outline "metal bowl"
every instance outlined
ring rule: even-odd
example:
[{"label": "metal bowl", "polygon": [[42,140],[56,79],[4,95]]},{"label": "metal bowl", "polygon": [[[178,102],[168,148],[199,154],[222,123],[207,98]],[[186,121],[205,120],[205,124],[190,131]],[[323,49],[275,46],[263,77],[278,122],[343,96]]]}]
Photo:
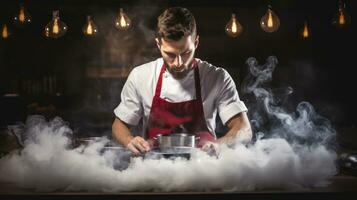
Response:
[{"label": "metal bowl", "polygon": [[164,135],[160,134],[155,137],[156,141],[157,141],[157,145],[161,152],[168,153],[187,153],[191,152],[192,149],[196,147],[196,140],[199,138],[194,135],[185,133],[174,133],[172,134]]}]

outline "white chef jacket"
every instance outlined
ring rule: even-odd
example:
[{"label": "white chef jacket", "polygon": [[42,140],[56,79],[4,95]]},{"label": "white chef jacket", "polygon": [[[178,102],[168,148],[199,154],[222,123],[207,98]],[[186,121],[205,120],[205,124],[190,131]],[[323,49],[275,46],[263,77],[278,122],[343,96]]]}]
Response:
[{"label": "white chef jacket", "polygon": [[[224,125],[232,117],[239,113],[248,111],[243,101],[240,100],[234,81],[226,70],[222,68],[214,66],[206,62],[196,58],[199,70],[204,115],[208,130],[215,136],[216,121],[215,120],[217,111]],[[142,117],[142,133],[137,134],[145,137],[145,133],[150,113],[152,102],[163,62],[162,58],[157,59],[134,68],[130,73],[123,87],[121,94],[121,102],[114,110],[114,114],[121,120],[130,125],[137,125]],[[170,102],[181,102],[196,99],[194,79],[194,70],[190,71],[187,76],[180,80],[173,78],[171,74],[166,70],[162,77],[162,88],[160,98]]]}]

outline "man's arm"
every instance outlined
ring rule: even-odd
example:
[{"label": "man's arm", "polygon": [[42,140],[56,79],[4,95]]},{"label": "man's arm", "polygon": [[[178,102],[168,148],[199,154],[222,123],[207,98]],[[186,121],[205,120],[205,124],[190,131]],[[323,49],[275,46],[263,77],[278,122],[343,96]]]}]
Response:
[{"label": "man's arm", "polygon": [[115,118],[115,119],[112,125],[112,132],[113,136],[118,142],[126,147],[135,154],[140,154],[140,152],[143,152],[151,150],[150,149],[149,143],[142,138],[143,137],[137,136],[135,137],[131,134],[127,124],[126,124],[118,118]]},{"label": "man's arm", "polygon": [[237,141],[244,143],[247,143],[251,141],[252,137],[252,132],[249,120],[246,112],[242,112],[232,117],[226,124],[229,129],[227,133],[222,137],[217,140],[217,143],[221,144],[224,143],[229,144],[233,143]]}]

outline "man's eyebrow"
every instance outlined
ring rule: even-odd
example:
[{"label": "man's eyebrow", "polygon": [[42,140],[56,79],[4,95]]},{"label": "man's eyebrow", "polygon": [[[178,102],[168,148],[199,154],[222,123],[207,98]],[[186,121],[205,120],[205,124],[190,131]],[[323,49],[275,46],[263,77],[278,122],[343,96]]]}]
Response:
[{"label": "man's eyebrow", "polygon": [[188,49],[181,54],[183,54],[191,52],[191,49]]},{"label": "man's eyebrow", "polygon": [[[164,53],[173,55],[177,55],[175,53],[166,51],[164,49]],[[192,50],[188,49],[182,53],[180,54],[184,54],[190,52],[192,52],[190,51]]]},{"label": "man's eyebrow", "polygon": [[167,54],[174,54],[174,53],[166,51],[163,51]]}]

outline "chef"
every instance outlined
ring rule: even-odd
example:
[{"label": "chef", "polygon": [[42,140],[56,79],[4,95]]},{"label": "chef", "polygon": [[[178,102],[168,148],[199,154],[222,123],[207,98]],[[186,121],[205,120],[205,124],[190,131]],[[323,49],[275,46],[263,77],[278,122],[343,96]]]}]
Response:
[{"label": "chef", "polygon": [[[244,103],[240,100],[234,81],[226,70],[194,57],[199,41],[199,36],[197,32],[195,19],[193,15],[188,9],[180,7],[172,7],[164,11],[158,18],[156,37],[156,43],[162,57],[134,68],[129,75],[122,90],[120,104],[115,108],[114,113],[116,117],[112,126],[113,137],[120,143],[136,154],[150,150],[153,146],[155,136],[159,134],[184,133],[194,134],[200,138],[197,145],[203,149],[216,148],[220,144],[239,140],[243,142],[249,142],[252,137],[251,127],[246,113],[247,109]],[[216,118],[217,113],[228,129],[227,133],[218,139],[215,134]],[[138,125],[142,119],[143,134],[132,132],[132,127]]]}]

